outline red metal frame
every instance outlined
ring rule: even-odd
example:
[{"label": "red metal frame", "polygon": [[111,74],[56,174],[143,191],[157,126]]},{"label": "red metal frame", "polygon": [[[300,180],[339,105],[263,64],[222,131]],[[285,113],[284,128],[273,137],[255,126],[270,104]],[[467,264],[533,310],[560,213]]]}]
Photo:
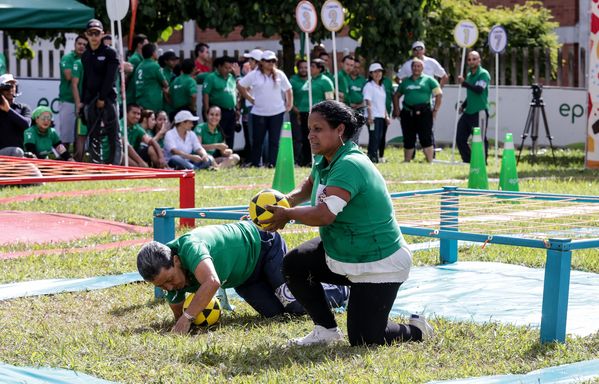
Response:
[{"label": "red metal frame", "polygon": [[[0,156],[0,185],[9,185],[32,184],[44,182],[85,181],[114,180],[150,179],[167,178],[179,178],[180,192],[180,208],[195,208],[195,172],[191,170],[168,170],[110,165],[35,159]],[[2,164],[30,164],[42,169],[46,167],[59,169],[66,173],[70,170],[80,172],[88,170],[88,174],[67,174],[56,176],[7,176],[2,169]],[[195,219],[180,218],[180,226],[194,226]]]}]

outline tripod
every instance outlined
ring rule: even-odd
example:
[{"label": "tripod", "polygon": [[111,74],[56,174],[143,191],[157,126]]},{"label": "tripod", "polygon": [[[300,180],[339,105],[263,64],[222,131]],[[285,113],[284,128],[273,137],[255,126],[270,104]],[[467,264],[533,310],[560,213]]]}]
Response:
[{"label": "tripod", "polygon": [[533,90],[533,95],[524,129],[522,135],[522,140],[518,155],[517,163],[519,163],[525,139],[530,135],[532,142],[531,150],[532,156],[532,163],[534,163],[536,156],[536,144],[539,134],[539,115],[542,115],[545,133],[551,147],[553,159],[555,160],[554,148],[552,142],[553,137],[551,136],[544,107],[545,105],[543,100],[540,96],[542,91],[539,85],[533,84],[532,88]]}]

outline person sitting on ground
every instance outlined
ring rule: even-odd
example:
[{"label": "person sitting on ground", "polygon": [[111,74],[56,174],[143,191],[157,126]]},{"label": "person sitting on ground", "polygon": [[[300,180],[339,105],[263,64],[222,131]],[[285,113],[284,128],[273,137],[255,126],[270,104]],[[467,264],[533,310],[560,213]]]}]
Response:
[{"label": "person sitting on ground", "polygon": [[[176,323],[171,330],[176,333],[187,333],[196,316],[205,308],[219,288],[232,288],[253,308],[263,317],[274,317],[285,313],[296,314],[304,314],[304,309],[288,291],[281,269],[284,254],[288,251],[285,242],[279,234],[260,231],[250,220],[235,223],[200,227],[164,245],[155,241],[145,244],[137,255],[137,267],[142,277],[156,286],[168,291],[166,297],[175,318]],[[324,288],[329,306],[338,308],[347,300],[348,291],[345,287],[327,284]],[[187,310],[182,311],[186,292],[196,293]]]},{"label": "person sitting on ground", "polygon": [[147,167],[149,163],[153,168],[166,168],[166,163],[162,149],[158,143],[150,136],[146,132],[139,124],[141,113],[141,107],[136,104],[129,104],[127,107],[127,136],[129,144],[128,153],[130,166]]},{"label": "person sitting on ground", "polygon": [[24,157],[23,144],[23,136],[24,132],[30,125],[31,110],[27,105],[16,102],[15,98],[17,93],[17,82],[11,74],[3,74],[0,78],[0,155],[5,156]]},{"label": "person sitting on ground", "polygon": [[164,152],[169,166],[175,169],[207,169],[211,167],[215,168],[217,165],[212,156],[207,153],[200,143],[198,137],[192,130],[199,118],[195,116],[189,111],[184,110],[179,112],[175,115],[174,122],[175,127],[167,132],[164,139]]},{"label": "person sitting on ground", "polygon": [[33,154],[37,159],[47,159],[52,154],[61,160],[74,161],[70,153],[62,142],[58,134],[52,126],[51,128],[53,116],[51,109],[45,106],[39,106],[32,112],[33,125],[24,132],[24,145],[25,151]]},{"label": "person sitting on ground", "polygon": [[159,144],[161,148],[164,148],[164,137],[166,133],[171,127],[166,111],[159,111],[155,116],[155,122],[153,126],[149,126],[152,124],[148,120],[144,120],[144,114],[142,114],[142,126],[146,131],[146,133],[150,136]]},{"label": "person sitting on ground", "polygon": [[199,139],[201,144],[209,154],[213,156],[220,169],[221,168],[228,168],[236,165],[240,162],[240,157],[232,151],[224,141],[224,136],[221,130],[220,124],[221,118],[221,111],[219,106],[213,106],[209,108],[207,116],[208,121],[197,126],[194,130]]}]

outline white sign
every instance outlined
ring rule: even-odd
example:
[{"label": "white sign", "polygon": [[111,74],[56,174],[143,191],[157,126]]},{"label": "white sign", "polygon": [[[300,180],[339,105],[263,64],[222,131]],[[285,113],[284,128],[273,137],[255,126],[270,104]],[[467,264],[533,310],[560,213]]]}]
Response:
[{"label": "white sign", "polygon": [[507,32],[502,26],[496,25],[492,27],[489,33],[488,40],[488,44],[492,52],[496,54],[503,52],[507,44]]},{"label": "white sign", "polygon": [[312,33],[315,29],[317,25],[317,13],[315,8],[313,4],[308,1],[303,0],[299,2],[296,8],[296,20],[299,27],[303,32],[308,33]]},{"label": "white sign", "polygon": [[336,32],[343,28],[344,20],[344,11],[343,7],[339,1],[335,0],[327,0],[324,4],[321,9],[321,18],[322,22],[326,29],[332,32]]},{"label": "white sign", "polygon": [[454,30],[454,38],[456,42],[460,47],[464,48],[468,48],[473,46],[476,42],[478,38],[478,29],[476,25],[472,21],[468,20],[464,20],[459,22],[456,26]]},{"label": "white sign", "polygon": [[106,0],[106,8],[108,15],[111,20],[119,21],[123,19],[127,14],[129,10],[129,0]]}]

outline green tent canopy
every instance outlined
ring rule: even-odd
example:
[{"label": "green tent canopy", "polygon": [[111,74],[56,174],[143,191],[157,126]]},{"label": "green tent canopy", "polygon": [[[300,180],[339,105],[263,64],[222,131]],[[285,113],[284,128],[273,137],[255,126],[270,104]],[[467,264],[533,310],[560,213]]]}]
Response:
[{"label": "green tent canopy", "polygon": [[73,29],[84,29],[88,20],[94,17],[94,9],[86,6],[74,0],[0,0],[0,29],[4,30],[13,29],[60,29],[64,30]]}]

